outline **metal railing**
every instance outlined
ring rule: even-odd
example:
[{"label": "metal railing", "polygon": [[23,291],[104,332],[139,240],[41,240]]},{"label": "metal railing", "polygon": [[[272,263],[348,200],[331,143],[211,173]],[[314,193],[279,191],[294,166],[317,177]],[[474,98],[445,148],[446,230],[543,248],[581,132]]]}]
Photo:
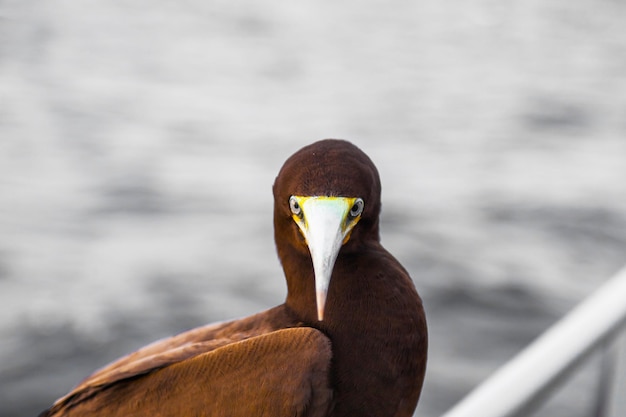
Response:
[{"label": "metal railing", "polygon": [[594,351],[605,348],[602,366],[602,375],[598,389],[598,399],[595,412],[597,416],[605,416],[612,389],[611,382],[614,376],[617,351],[615,348],[610,349],[610,344],[622,331],[626,330],[626,266],[521,352],[498,370],[441,417],[517,417],[526,416],[547,399],[552,391]]}]

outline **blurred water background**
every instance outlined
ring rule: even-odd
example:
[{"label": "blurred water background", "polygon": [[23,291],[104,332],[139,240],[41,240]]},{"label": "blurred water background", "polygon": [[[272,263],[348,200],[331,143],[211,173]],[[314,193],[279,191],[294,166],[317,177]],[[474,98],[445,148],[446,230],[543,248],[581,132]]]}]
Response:
[{"label": "blurred water background", "polygon": [[[132,1],[2,0],[0,4],[0,417],[34,416],[98,367],[149,342],[209,322],[248,315],[283,302],[286,288],[273,245],[271,185],[284,159],[302,146],[323,137],[347,138],[361,147],[378,165],[383,183],[382,243],[408,268],[424,300],[429,320],[431,344],[427,381],[416,415],[428,417],[442,413],[593,290],[626,261],[626,2],[553,0],[521,2],[471,1],[390,3],[379,1]],[[592,364],[564,387],[536,416],[587,416],[598,372]]]}]

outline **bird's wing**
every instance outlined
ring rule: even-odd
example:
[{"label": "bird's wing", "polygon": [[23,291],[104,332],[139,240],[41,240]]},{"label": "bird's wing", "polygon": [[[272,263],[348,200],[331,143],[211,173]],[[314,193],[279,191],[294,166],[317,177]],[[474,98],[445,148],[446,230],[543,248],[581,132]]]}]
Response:
[{"label": "bird's wing", "polygon": [[[124,416],[266,416],[325,416],[333,394],[329,384],[329,370],[331,358],[330,340],[318,330],[306,327],[296,327],[276,331],[225,345],[163,366],[136,373],[119,370],[121,377],[113,380],[91,379],[89,384],[83,384],[55,404],[44,416],[56,417],[83,416],[97,417]],[[181,349],[195,350],[203,348],[192,345]]]},{"label": "bird's wing", "polygon": [[289,327],[295,327],[301,324],[293,320],[282,305],[269,310],[244,318],[227,322],[217,323],[195,328],[177,335],[157,341],[113,362],[97,371],[85,379],[68,394],[69,397],[75,392],[89,387],[105,385],[154,370],[245,339]]}]

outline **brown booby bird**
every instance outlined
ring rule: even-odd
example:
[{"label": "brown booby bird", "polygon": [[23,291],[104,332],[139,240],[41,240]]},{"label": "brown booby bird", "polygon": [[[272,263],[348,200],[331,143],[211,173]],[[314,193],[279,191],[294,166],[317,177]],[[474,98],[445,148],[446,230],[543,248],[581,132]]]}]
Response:
[{"label": "brown booby bird", "polygon": [[379,242],[380,182],[377,170],[367,155],[350,143],[342,140],[322,140],[299,150],[285,162],[274,184],[274,225],[277,250],[286,277],[288,293],[284,304],[247,318],[200,327],[154,343],[116,361],[91,375],[46,411],[41,416],[272,416],[412,416],[419,397],[425,373],[427,348],[427,329],[422,303],[406,270]]}]

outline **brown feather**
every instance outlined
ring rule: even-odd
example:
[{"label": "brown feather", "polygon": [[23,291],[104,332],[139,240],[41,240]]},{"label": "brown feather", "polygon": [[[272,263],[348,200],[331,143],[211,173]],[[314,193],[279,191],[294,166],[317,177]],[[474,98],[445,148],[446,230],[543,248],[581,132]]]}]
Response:
[{"label": "brown feather", "polygon": [[326,416],[332,395],[328,380],[331,351],[329,339],[320,332],[312,328],[302,327],[276,331],[237,342],[171,364],[145,374],[118,380],[113,384],[101,386],[96,392],[93,388],[85,388],[53,409],[48,415],[79,416],[196,416],[200,417],[237,416]]}]

